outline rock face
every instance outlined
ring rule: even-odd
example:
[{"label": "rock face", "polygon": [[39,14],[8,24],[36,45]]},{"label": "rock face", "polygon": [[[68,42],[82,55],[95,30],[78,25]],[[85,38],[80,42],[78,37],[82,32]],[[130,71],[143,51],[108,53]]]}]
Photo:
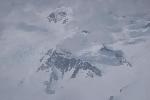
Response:
[{"label": "rock face", "polygon": [[45,71],[50,72],[50,76],[49,81],[45,82],[46,88],[46,92],[50,94],[56,93],[55,92],[55,86],[54,86],[59,79],[63,79],[63,78],[65,74],[65,73],[70,72],[71,72],[70,80],[72,78],[76,78],[80,71],[84,71],[85,72],[87,76],[92,77],[95,75],[97,76],[101,76],[101,71],[96,67],[92,65],[88,62],[84,61],[83,60],[78,58],[74,56],[69,52],[64,50],[56,50],[50,49],[46,54],[41,60],[42,64],[38,69],[38,71]]},{"label": "rock face", "polygon": [[93,52],[95,52],[94,55],[91,55],[90,52],[87,53],[80,56],[75,55],[70,52],[67,51],[62,49],[51,49],[44,55],[40,61],[41,61],[41,65],[38,69],[37,71],[45,71],[49,73],[49,77],[48,81],[45,81],[46,89],[46,93],[50,94],[54,94],[57,88],[58,88],[57,85],[59,85],[60,81],[63,81],[67,76],[67,80],[70,79],[81,77],[91,77],[91,78],[96,76],[100,77],[101,75],[101,71],[98,67],[99,65],[118,66],[126,64],[129,66],[131,66],[131,64],[125,59],[124,54],[121,50],[115,50],[108,48],[105,46],[103,46],[103,47]]},{"label": "rock face", "polygon": [[124,53],[120,50],[114,50],[110,49],[105,46],[99,50],[99,53],[104,56],[106,56],[104,57],[108,60],[107,61],[102,61],[105,63],[106,62],[106,64],[115,65],[116,66],[117,65],[121,65],[126,64],[131,67],[132,65],[128,62],[124,56]]},{"label": "rock face", "polygon": [[104,45],[102,46],[104,47],[99,48],[94,51],[94,53],[90,51],[86,52],[81,55],[81,58],[95,65],[99,65],[100,64],[108,66],[115,66],[126,65],[132,67],[132,65],[127,60],[124,53],[120,50],[115,50],[111,48],[109,48]]},{"label": "rock face", "polygon": [[47,17],[50,23],[52,22],[57,23],[65,24],[69,22],[71,19],[72,14],[72,10],[69,8],[61,7],[63,8],[58,8],[50,13],[48,17]]}]

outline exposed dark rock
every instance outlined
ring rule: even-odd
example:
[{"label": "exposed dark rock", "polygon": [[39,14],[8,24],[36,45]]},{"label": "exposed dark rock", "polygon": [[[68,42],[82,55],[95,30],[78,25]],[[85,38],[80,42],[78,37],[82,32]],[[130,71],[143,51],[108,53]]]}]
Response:
[{"label": "exposed dark rock", "polygon": [[114,100],[114,96],[110,96],[109,100]]},{"label": "exposed dark rock", "polygon": [[120,50],[115,50],[108,48],[104,45],[103,48],[100,49],[99,53],[100,53],[106,57],[104,58],[108,58],[106,62],[109,61],[109,64],[116,65],[121,65],[126,64],[131,67],[133,66],[128,62],[124,56],[124,53]]},{"label": "exposed dark rock", "polygon": [[[73,72],[71,76],[69,77],[72,78],[76,78],[76,77],[80,70],[85,70],[87,74],[89,77],[93,77],[94,75],[101,76],[101,71],[96,67],[92,65],[88,62],[82,60],[76,57],[73,57],[71,53],[67,51],[63,50],[56,50],[50,49],[46,54],[45,56],[47,56],[47,59],[45,59],[45,62],[43,62],[41,66],[38,69],[38,71],[44,71],[51,70],[50,76],[49,80],[46,85],[46,92],[51,94],[55,93],[53,87],[53,85],[59,78],[60,80],[59,75],[58,73],[60,72],[62,77],[62,79],[65,73],[70,71],[73,70]],[[44,57],[41,60],[41,62],[44,61]],[[89,76],[88,73],[89,75],[88,71],[89,71],[91,72]]]},{"label": "exposed dark rock", "polygon": [[70,20],[69,17],[70,16],[69,13],[71,12],[67,11],[67,8],[59,8],[49,14],[49,16],[47,17],[50,23],[52,22],[55,23],[59,22],[63,24],[65,24]]},{"label": "exposed dark rock", "polygon": [[150,23],[148,23],[143,27],[145,28],[149,28],[150,27]]}]

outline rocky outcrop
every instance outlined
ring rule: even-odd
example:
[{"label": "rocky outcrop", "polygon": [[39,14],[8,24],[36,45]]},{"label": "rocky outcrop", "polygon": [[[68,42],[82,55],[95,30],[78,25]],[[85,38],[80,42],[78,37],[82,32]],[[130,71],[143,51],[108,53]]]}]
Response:
[{"label": "rocky outcrop", "polygon": [[72,78],[76,78],[79,73],[80,75],[79,71],[85,71],[85,72],[87,76],[92,77],[95,75],[97,76],[101,76],[101,71],[96,67],[92,65],[88,62],[84,61],[83,60],[78,58],[74,56],[69,52],[64,50],[58,50],[50,49],[46,54],[41,60],[42,64],[38,69],[37,71],[45,71],[50,72],[50,76],[49,81],[45,82],[46,88],[46,92],[51,94],[55,93],[55,89],[52,89],[55,87],[52,85],[60,79],[63,79],[63,77],[65,74],[66,73],[70,71],[70,72],[72,71],[70,78],[70,79]]}]

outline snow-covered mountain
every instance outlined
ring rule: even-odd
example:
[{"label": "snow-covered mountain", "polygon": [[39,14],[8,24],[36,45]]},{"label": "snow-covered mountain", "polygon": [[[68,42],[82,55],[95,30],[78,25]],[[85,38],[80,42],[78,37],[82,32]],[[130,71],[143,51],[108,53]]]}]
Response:
[{"label": "snow-covered mountain", "polygon": [[149,0],[10,0],[0,0],[0,56],[0,100],[76,100],[150,100],[150,76],[149,72],[150,61],[149,63],[150,55],[150,13]]},{"label": "snow-covered mountain", "polygon": [[67,24],[68,22],[72,20],[72,9],[71,9],[64,7],[60,7],[62,8],[58,8],[49,14],[49,16],[47,17],[50,23],[52,22],[55,23]]},{"label": "snow-covered mountain", "polygon": [[68,79],[83,77],[87,78],[88,77],[102,76],[102,71],[100,70],[103,70],[104,66],[118,66],[125,65],[126,67],[130,67],[132,66],[126,59],[123,52],[120,50],[114,50],[103,45],[102,47],[98,47],[98,45],[96,49],[91,51],[92,48],[95,48],[95,46],[90,48],[90,49],[83,51],[75,55],[70,52],[66,50],[60,49],[51,49],[40,59],[41,65],[37,70],[37,72],[41,72],[40,71],[49,73],[49,78],[48,82],[47,80],[45,81],[46,89],[46,93],[50,94],[54,94],[55,92],[56,85],[60,83],[58,82],[61,80]]},{"label": "snow-covered mountain", "polygon": [[52,94],[56,91],[52,89],[55,87],[53,85],[57,84],[55,82],[59,80],[59,79],[63,79],[67,72],[71,72],[70,76],[67,75],[68,79],[75,78],[80,75],[77,75],[84,72],[86,76],[85,77],[87,76],[92,77],[94,77],[94,75],[101,76],[101,70],[96,67],[92,65],[88,62],[84,61],[83,60],[72,56],[72,54],[70,52],[62,50],[56,50],[50,49],[46,54],[41,60],[42,64],[38,69],[37,71],[43,71],[50,72],[50,77],[48,82],[47,80],[46,88],[46,92]]}]

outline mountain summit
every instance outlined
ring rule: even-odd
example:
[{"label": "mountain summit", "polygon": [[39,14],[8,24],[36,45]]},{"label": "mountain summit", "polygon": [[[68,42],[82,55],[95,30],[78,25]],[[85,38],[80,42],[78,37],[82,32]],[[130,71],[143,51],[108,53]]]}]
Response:
[{"label": "mountain summit", "polygon": [[85,73],[85,77],[94,77],[94,75],[99,76],[101,76],[101,70],[91,64],[90,63],[72,55],[72,53],[64,50],[60,50],[50,49],[41,60],[42,64],[38,69],[37,71],[43,71],[50,72],[49,82],[48,80],[46,83],[46,92],[50,94],[51,94],[55,93],[55,89],[52,88],[56,87],[52,85],[57,85],[53,83],[57,82],[60,78],[61,79],[63,80],[64,77],[67,72],[71,72],[70,77],[70,79],[75,78],[79,75],[80,77],[81,72],[84,73]]}]

